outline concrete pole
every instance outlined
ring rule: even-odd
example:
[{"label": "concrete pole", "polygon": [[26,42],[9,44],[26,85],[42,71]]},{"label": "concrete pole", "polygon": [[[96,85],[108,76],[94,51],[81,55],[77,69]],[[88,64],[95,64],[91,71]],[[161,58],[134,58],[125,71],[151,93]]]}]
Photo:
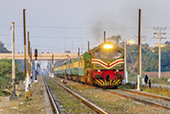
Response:
[{"label": "concrete pole", "polygon": [[30,47],[29,34],[29,30],[27,33],[28,37],[27,35],[28,39],[28,77],[27,77],[29,88],[30,86]]},{"label": "concrete pole", "polygon": [[78,48],[78,56],[80,56],[80,48]]},{"label": "concrete pole", "polygon": [[24,36],[24,54],[25,68],[25,97],[28,98],[29,96],[28,84],[27,77],[27,57],[26,44],[26,25],[25,12],[26,9],[23,9],[23,22]]},{"label": "concrete pole", "polygon": [[142,77],[142,48],[140,46],[140,77]]},{"label": "concrete pole", "polygon": [[127,64],[126,66],[127,62],[126,61],[126,40],[124,40],[124,72],[125,70],[124,74],[126,79],[126,83],[128,83],[127,70],[127,66],[126,68]]},{"label": "concrete pole", "polygon": [[31,75],[32,73],[32,48],[30,48],[30,55],[31,59],[30,57],[31,67]]},{"label": "concrete pole", "polygon": [[15,93],[15,76],[16,78],[15,74],[16,76],[15,71],[15,44],[14,31],[14,22],[12,22],[12,72],[13,86],[13,92],[15,95],[13,96],[17,95]]},{"label": "concrete pole", "polygon": [[159,28],[159,79],[161,76],[161,28]]},{"label": "concrete pole", "polygon": [[141,9],[139,9],[139,20],[138,33],[138,77],[137,86],[137,90],[140,90],[140,71],[141,59],[141,55],[140,57],[141,53],[141,50],[140,52],[141,48]]},{"label": "concrete pole", "polygon": [[54,53],[52,56],[52,78],[54,78]]},{"label": "concrete pole", "polygon": [[15,91],[15,79],[16,75],[15,70],[15,45],[14,30],[14,24],[16,23],[12,22],[12,28],[11,26],[12,32],[12,76],[13,86],[13,90],[12,94],[10,98],[10,105],[11,107],[15,107],[18,106],[18,98]]}]

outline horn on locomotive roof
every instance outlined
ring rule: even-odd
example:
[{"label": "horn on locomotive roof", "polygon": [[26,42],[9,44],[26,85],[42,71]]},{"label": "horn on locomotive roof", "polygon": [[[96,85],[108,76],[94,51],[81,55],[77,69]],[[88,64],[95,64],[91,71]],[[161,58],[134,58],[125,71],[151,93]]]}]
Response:
[{"label": "horn on locomotive roof", "polygon": [[106,32],[104,30],[104,44],[106,41]]}]

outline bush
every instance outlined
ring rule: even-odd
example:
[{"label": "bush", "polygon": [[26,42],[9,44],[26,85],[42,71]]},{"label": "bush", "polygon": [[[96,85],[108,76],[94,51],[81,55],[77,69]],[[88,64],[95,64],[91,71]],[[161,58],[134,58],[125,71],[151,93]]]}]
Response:
[{"label": "bush", "polygon": [[0,76],[0,89],[4,89],[9,87],[11,84],[11,78],[6,76]]},{"label": "bush", "polygon": [[128,75],[128,81],[132,81],[136,82],[137,80],[137,74],[133,73],[132,73]]},{"label": "bush", "polygon": [[24,71],[19,71],[18,73],[17,71],[16,78],[16,83],[18,84],[20,80],[25,80],[25,78]]},{"label": "bush", "polygon": [[163,77],[159,78],[155,78],[151,77],[151,83],[158,84],[166,85],[170,84],[170,82],[167,82],[168,78],[166,77],[161,76]]}]

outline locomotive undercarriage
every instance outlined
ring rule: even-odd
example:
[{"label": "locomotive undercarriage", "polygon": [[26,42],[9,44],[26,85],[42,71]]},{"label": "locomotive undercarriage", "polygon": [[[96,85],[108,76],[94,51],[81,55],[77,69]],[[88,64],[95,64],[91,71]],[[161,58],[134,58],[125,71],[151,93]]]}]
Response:
[{"label": "locomotive undercarriage", "polygon": [[67,79],[72,80],[77,82],[86,83],[94,86],[94,85],[102,87],[116,87],[117,89],[117,86],[121,85],[122,81],[121,79],[107,79],[103,80],[105,79],[100,79],[92,78],[90,74],[90,71],[86,71],[86,76],[70,75],[58,74],[57,76]]}]

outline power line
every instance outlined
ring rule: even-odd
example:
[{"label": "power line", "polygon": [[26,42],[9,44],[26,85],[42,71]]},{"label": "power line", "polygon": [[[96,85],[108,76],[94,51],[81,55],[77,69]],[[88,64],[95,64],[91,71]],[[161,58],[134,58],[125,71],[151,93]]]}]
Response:
[{"label": "power line", "polygon": [[[28,26],[26,27],[33,28],[51,28],[55,29],[53,28],[58,29],[137,29],[137,27],[119,27],[121,28],[117,27],[114,28],[110,27],[101,27],[103,28],[99,27],[68,27],[64,26],[66,27],[56,26]],[[6,26],[10,27],[10,25],[0,24],[0,26]],[[146,29],[151,28],[153,27],[142,27],[142,29]],[[21,25],[17,25],[14,27],[24,27]]]}]

